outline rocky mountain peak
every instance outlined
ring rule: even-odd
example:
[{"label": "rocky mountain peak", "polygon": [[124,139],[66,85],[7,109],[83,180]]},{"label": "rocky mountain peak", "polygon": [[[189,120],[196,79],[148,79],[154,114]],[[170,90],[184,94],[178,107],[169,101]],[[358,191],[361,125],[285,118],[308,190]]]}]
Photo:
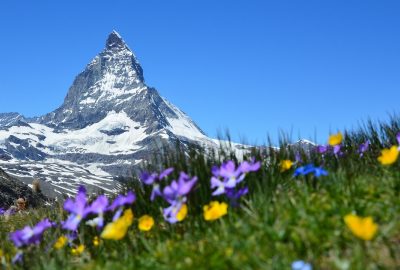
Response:
[{"label": "rocky mountain peak", "polygon": [[118,48],[127,48],[126,44],[119,33],[114,30],[109,34],[109,35],[106,42],[106,47],[107,49]]}]

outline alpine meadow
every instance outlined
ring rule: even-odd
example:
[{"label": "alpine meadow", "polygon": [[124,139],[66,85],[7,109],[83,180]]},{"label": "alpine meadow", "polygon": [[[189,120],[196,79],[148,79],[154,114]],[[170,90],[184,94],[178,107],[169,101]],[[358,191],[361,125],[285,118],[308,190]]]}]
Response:
[{"label": "alpine meadow", "polygon": [[109,1],[101,0],[35,1],[0,1],[2,38],[0,52],[0,269],[65,270],[135,269],[168,270],[400,270],[400,1],[344,0],[327,1],[251,0],[246,1],[184,0]]}]

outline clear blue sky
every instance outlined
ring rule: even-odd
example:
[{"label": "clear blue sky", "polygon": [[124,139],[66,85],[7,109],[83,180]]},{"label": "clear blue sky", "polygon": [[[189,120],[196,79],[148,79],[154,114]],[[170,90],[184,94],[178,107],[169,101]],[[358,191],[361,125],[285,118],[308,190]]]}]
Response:
[{"label": "clear blue sky", "polygon": [[147,84],[156,87],[160,93],[192,117],[207,134],[215,137],[218,130],[228,128],[236,141],[245,137],[250,143],[264,143],[268,133],[276,140],[279,130],[291,133],[293,140],[302,137],[324,142],[329,132],[357,126],[359,122],[368,118],[388,120],[388,113],[400,112],[400,1],[353,0],[277,1],[158,0],[135,1],[129,0],[105,1],[101,0],[27,1],[0,1],[0,112],[16,111],[28,116],[41,115],[58,107],[62,102],[74,78],[96,54],[103,49],[107,35],[114,29],[120,33],[142,63]]}]

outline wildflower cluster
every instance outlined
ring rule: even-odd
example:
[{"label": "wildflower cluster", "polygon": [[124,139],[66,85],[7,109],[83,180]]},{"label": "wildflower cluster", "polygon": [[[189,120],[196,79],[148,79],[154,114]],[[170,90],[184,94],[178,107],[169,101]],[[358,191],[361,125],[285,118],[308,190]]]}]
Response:
[{"label": "wildflower cluster", "polygon": [[107,197],[103,195],[99,196],[90,204],[85,188],[81,185],[74,199],[68,198],[64,203],[64,210],[69,213],[66,220],[58,222],[53,222],[46,218],[32,227],[27,226],[10,234],[10,239],[18,250],[12,262],[16,263],[23,260],[24,249],[32,245],[39,245],[46,230],[53,228],[58,228],[64,230],[65,234],[61,235],[53,244],[54,249],[59,250],[68,245],[71,249],[71,254],[75,255],[79,255],[83,253],[85,249],[85,244],[79,242],[78,235],[80,225],[84,220],[86,225],[94,227],[99,231],[103,229],[105,222],[104,215],[108,212],[115,212],[113,216],[112,222],[108,223],[100,235],[101,238],[108,239],[118,240],[122,239],[125,235],[129,226],[132,224],[133,216],[131,209],[126,210],[123,216],[120,218],[124,206],[132,204],[135,200],[134,192],[130,192],[126,195],[119,195],[110,206],[109,201]]},{"label": "wildflower cluster", "polygon": [[[64,203],[63,208],[68,214],[66,221],[54,222],[46,218],[32,227],[27,226],[10,234],[10,238],[17,250],[13,260],[14,263],[21,262],[23,258],[24,250],[30,246],[40,245],[45,232],[51,228],[61,230],[65,232],[53,241],[52,247],[57,251],[69,246],[71,255],[79,256],[85,252],[87,243],[82,242],[78,235],[83,226],[93,227],[97,233],[94,237],[91,244],[97,247],[100,243],[100,239],[118,241],[125,237],[134,221],[134,215],[130,206],[137,200],[134,191],[129,191],[126,195],[120,194],[111,203],[106,195],[100,195],[91,201],[85,189],[82,185],[74,198],[68,198]],[[140,178],[143,183],[153,187],[149,200],[154,201],[157,197],[161,197],[167,205],[162,212],[164,219],[171,224],[183,221],[188,215],[188,197],[194,190],[199,178],[190,176],[184,172],[180,172],[179,177],[167,182],[167,178],[174,172],[174,168],[168,168],[159,174],[153,173],[142,173]],[[214,196],[225,194],[234,204],[242,196],[248,193],[248,187],[239,187],[245,178],[246,174],[259,170],[262,163],[253,161],[249,162],[245,161],[236,167],[233,161],[228,161],[219,168],[215,166],[212,170],[213,177],[210,181],[211,188]],[[204,207],[204,220],[211,221],[218,219],[227,214],[228,204],[214,201]],[[150,231],[155,223],[154,218],[148,215],[144,215],[138,219],[138,230],[143,231]]]},{"label": "wildflower cluster", "polygon": [[258,171],[261,167],[261,163],[251,160],[250,162],[246,161],[242,162],[237,168],[233,161],[229,161],[223,164],[219,167],[215,166],[212,168],[211,189],[214,189],[212,196],[218,196],[224,194],[230,201],[232,206],[237,206],[238,200],[249,192],[248,187],[242,184],[245,177],[247,173],[252,172]]}]

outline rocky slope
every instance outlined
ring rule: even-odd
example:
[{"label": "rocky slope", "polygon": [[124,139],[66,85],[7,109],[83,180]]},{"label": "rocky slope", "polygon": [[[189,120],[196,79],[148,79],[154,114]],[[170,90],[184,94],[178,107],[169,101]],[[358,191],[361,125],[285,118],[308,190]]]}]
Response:
[{"label": "rocky slope", "polygon": [[25,198],[27,202],[27,207],[37,207],[41,205],[44,205],[47,199],[42,193],[33,192],[31,188],[27,185],[18,180],[11,177],[3,170],[0,167],[0,208],[7,209],[12,205],[14,205],[16,200],[21,197]]}]

